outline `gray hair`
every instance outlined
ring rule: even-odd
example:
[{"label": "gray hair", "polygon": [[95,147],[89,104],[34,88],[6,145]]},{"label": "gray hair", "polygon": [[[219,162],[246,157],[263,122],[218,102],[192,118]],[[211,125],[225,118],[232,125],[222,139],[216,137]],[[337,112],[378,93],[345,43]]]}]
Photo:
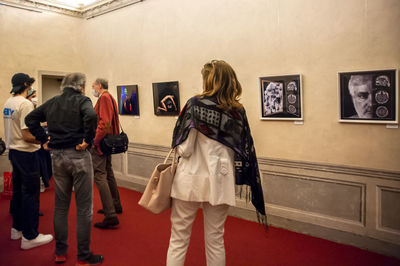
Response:
[{"label": "gray hair", "polygon": [[107,90],[108,88],[108,80],[107,80],[103,78],[97,78],[95,81],[96,84],[100,84],[101,85],[103,89]]},{"label": "gray hair", "polygon": [[61,86],[61,90],[63,90],[66,88],[71,88],[75,90],[76,91],[81,92],[82,88],[85,88],[86,78],[85,74],[81,73],[69,73],[71,74],[67,74],[62,81]]},{"label": "gray hair", "polygon": [[348,85],[349,93],[352,95],[354,95],[354,91],[355,87],[363,85],[368,85],[371,89],[373,85],[372,76],[373,75],[351,75]]}]

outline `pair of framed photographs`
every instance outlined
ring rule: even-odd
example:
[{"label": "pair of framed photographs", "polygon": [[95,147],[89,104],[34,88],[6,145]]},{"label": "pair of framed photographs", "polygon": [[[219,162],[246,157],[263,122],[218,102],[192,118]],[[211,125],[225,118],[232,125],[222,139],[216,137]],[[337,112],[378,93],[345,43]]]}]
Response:
[{"label": "pair of framed photographs", "polygon": [[[398,101],[397,78],[397,70],[392,69],[390,70],[358,71],[354,72],[341,72],[338,74],[339,108],[339,122],[364,123],[375,123],[398,124]],[[286,75],[282,76],[260,77],[261,120],[303,120],[303,104],[301,75]]]},{"label": "pair of framed photographs", "polygon": [[[179,84],[177,80],[172,82],[167,82],[153,83],[153,94],[154,110],[154,114],[158,116],[176,116],[180,113]],[[140,116],[139,107],[139,100],[138,85],[123,85],[121,86],[117,86],[118,104],[119,114],[124,115]]]}]

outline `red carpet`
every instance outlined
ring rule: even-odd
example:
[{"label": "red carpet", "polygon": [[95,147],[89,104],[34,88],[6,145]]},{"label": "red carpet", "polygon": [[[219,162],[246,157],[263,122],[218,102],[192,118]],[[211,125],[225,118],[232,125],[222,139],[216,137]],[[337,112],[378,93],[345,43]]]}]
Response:
[{"label": "red carpet", "polygon": [[[356,248],[272,227],[267,234],[258,224],[228,216],[225,229],[225,236],[227,265],[249,266],[268,265],[305,265],[342,266],[349,265],[353,266],[380,265],[400,265],[399,260]],[[142,194],[121,187],[120,192],[124,212],[119,216],[120,222],[119,228],[114,230],[102,230],[92,227],[92,249],[95,253],[104,255],[106,261],[101,265],[118,266],[132,265],[141,266],[153,266],[165,265],[166,254],[168,246],[170,230],[169,211],[158,216],[149,213],[136,204]],[[10,234],[12,219],[8,212],[9,208],[9,200],[0,199],[0,265],[26,265],[30,266],[57,265],[52,261],[56,242],[44,246],[25,251],[20,250],[20,241],[10,240]],[[187,256],[186,265],[206,265],[203,238],[203,224],[201,211],[199,212],[193,230],[191,242]],[[41,210],[45,215],[40,218],[39,233],[53,233],[53,226],[52,219],[54,203],[54,187],[49,187],[45,193],[41,193]],[[60,265],[75,265],[76,259],[76,208],[72,199],[69,224],[69,241],[70,245],[67,263]],[[99,196],[95,187],[94,200],[94,213],[101,207]],[[93,222],[102,221],[103,215],[95,213],[93,217]]]}]

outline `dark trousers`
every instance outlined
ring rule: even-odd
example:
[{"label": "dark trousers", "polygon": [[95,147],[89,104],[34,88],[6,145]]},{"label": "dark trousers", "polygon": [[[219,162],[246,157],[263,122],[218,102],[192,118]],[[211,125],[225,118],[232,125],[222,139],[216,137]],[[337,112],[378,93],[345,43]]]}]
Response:
[{"label": "dark trousers", "polygon": [[56,244],[56,255],[62,255],[66,254],[68,247],[68,214],[72,191],[72,187],[74,187],[77,213],[77,240],[78,260],[84,260],[90,257],[90,244],[93,197],[92,191],[93,187],[93,170],[91,156],[88,151],[76,151],[74,147],[69,149],[53,149],[51,153],[55,191],[54,229]]},{"label": "dark trousers", "polygon": [[52,169],[50,152],[45,150],[42,147],[38,152],[39,156],[40,168],[40,172],[42,180],[45,186],[45,187],[49,187],[49,181],[52,176]]},{"label": "dark trousers", "polygon": [[94,149],[91,150],[93,164],[94,174],[94,179],[100,195],[103,208],[105,214],[105,218],[116,216],[116,209],[122,209],[121,205],[120,198],[117,185],[113,171],[112,166],[111,159],[111,155],[101,155]]},{"label": "dark trousers", "polygon": [[37,151],[35,152],[26,152],[10,149],[9,156],[13,169],[12,177],[13,189],[13,194],[10,205],[13,218],[13,226],[16,230],[21,231],[24,237],[29,240],[36,238],[38,235],[39,211],[40,189],[40,178],[39,159]]}]

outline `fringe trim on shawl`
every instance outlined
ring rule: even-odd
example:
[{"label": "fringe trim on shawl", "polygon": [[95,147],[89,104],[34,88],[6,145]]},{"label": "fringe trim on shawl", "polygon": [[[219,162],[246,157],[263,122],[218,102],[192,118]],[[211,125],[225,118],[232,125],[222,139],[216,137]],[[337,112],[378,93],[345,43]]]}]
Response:
[{"label": "fringe trim on shawl", "polygon": [[[245,185],[235,185],[235,193],[240,199],[245,198],[247,205],[250,201],[251,203],[252,195],[250,187],[251,186]],[[267,216],[262,214],[256,210],[257,219],[258,223],[262,225],[267,232],[268,229]]]}]

